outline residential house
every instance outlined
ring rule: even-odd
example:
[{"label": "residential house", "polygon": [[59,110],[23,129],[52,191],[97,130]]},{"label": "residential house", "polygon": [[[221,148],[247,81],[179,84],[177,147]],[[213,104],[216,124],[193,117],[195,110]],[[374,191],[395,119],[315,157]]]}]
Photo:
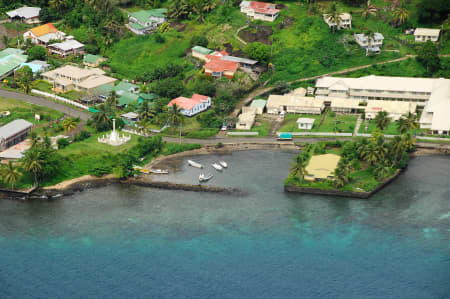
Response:
[{"label": "residential house", "polygon": [[133,124],[138,121],[139,118],[137,113],[133,112],[127,112],[129,113],[122,114],[121,117],[123,120],[129,123]]},{"label": "residential house", "polygon": [[51,54],[56,54],[62,56],[60,57],[65,57],[69,55],[74,55],[83,54],[84,52],[84,44],[81,43],[73,39],[69,39],[59,43],[50,44],[48,47],[50,55]]},{"label": "residential house", "polygon": [[126,26],[133,32],[139,35],[143,35],[155,30],[158,26],[166,21],[166,15],[167,9],[160,8],[162,9],[142,10],[128,14],[129,19],[130,23]]},{"label": "residential house", "polygon": [[369,100],[365,109],[365,119],[367,120],[374,119],[379,112],[383,111],[388,113],[388,117],[393,121],[397,121],[403,116],[407,115],[409,113],[415,114],[417,106],[417,103],[413,102],[385,101],[387,100]]},{"label": "residential house", "polygon": [[296,122],[297,122],[298,128],[299,129],[311,130],[313,126],[315,119],[313,118],[298,118]]},{"label": "residential house", "polygon": [[203,61],[207,61],[206,55],[211,55],[216,51],[200,46],[195,46],[191,49],[192,55],[192,57],[194,57]]},{"label": "residential house", "polygon": [[83,65],[90,67],[97,67],[103,62],[107,60],[107,59],[99,55],[87,54],[86,54],[83,59]]},{"label": "residential house", "polygon": [[327,14],[323,14],[323,19],[331,29],[333,27],[339,30],[342,29],[348,29],[352,27],[352,18],[351,14],[347,13],[341,13],[339,16],[339,20],[332,20],[332,18]]},{"label": "residential house", "polygon": [[239,66],[239,63],[232,61],[230,61],[222,60],[220,56],[215,56],[209,55],[206,57],[210,60],[204,65],[205,73],[214,77],[219,78],[226,77],[232,79]]},{"label": "residential house", "polygon": [[24,52],[23,50],[11,48],[8,48],[1,51],[0,52],[0,79],[2,79],[10,75],[24,63],[26,62],[28,56],[23,54]]},{"label": "residential house", "polygon": [[43,79],[53,84],[53,90],[60,92],[66,92],[72,90],[87,92],[91,92],[98,87],[107,84],[113,85],[117,79],[106,76],[103,70],[96,68],[87,68],[83,69],[72,65],[67,65],[41,74]]},{"label": "residential house", "polygon": [[433,90],[429,99],[427,103],[422,112],[419,123],[421,128],[430,130],[432,134],[441,134],[450,135],[450,80],[441,78],[436,80],[433,86]]},{"label": "residential house", "polygon": [[369,39],[367,35],[363,34],[354,34],[355,41],[361,46],[359,47],[366,49],[366,53],[370,52],[379,53],[381,52],[380,48],[382,47],[383,43],[384,37],[381,33],[375,32],[373,36]]},{"label": "residential house", "polygon": [[260,99],[256,99],[252,101],[250,105],[251,108],[256,108],[255,113],[259,115],[263,114],[264,111],[266,106],[267,102],[268,101]]},{"label": "residential house", "polygon": [[250,130],[254,124],[256,119],[256,108],[248,107],[243,107],[242,113],[239,115],[238,120],[236,124],[236,129],[241,130]]},{"label": "residential house", "polygon": [[253,1],[242,1],[240,5],[240,11],[245,14],[252,19],[267,21],[273,22],[278,16],[280,10],[276,9],[276,4]]},{"label": "residential house", "polygon": [[33,61],[24,63],[21,64],[19,68],[26,66],[30,67],[34,75],[47,71],[50,67],[50,65],[44,61],[36,60]]},{"label": "residential house", "polygon": [[272,114],[278,114],[283,111],[289,113],[314,114],[321,114],[325,107],[324,100],[311,98],[312,97],[300,97],[287,94],[288,95],[270,95],[266,105],[267,109],[267,113]]},{"label": "residential house", "polygon": [[304,177],[305,180],[313,181],[318,180],[325,180],[334,179],[334,172],[338,164],[340,159],[340,155],[330,154],[324,154],[322,155],[315,155],[311,157],[309,162],[305,170],[307,174]]},{"label": "residential house", "polygon": [[20,8],[7,12],[6,13],[10,19],[11,22],[18,20],[18,21],[23,22],[27,24],[33,24],[38,23],[40,22],[39,17],[40,12],[41,8],[37,7],[29,7],[25,6]]},{"label": "residential house", "polygon": [[1,127],[0,128],[0,150],[3,151],[16,144],[24,140],[33,127],[33,124],[23,119],[17,119]]},{"label": "residential house", "polygon": [[52,23],[48,23],[43,25],[33,28],[27,31],[23,34],[24,40],[30,39],[32,43],[47,46],[50,41],[57,40],[61,40],[61,41],[65,40],[66,36],[65,32],[59,31]]},{"label": "residential house", "polygon": [[190,117],[195,115],[208,109],[211,105],[211,99],[210,97],[198,94],[194,94],[191,98],[183,97],[179,97],[174,99],[169,102],[168,107],[172,107],[175,103],[181,109],[181,113],[186,116]]},{"label": "residential house", "polygon": [[226,55],[225,55],[221,57],[221,60],[226,61],[228,61],[238,63],[238,67],[245,70],[254,70],[255,67],[258,63],[258,61],[250,59],[232,56]]},{"label": "residential house", "polygon": [[[355,99],[365,102],[368,100],[384,100],[411,101],[417,102],[418,106],[424,106],[429,99],[433,92],[435,83],[441,79],[428,78],[398,77],[370,75],[358,78],[332,77],[322,77],[316,81],[316,97],[342,98]],[[445,82],[450,82],[450,79],[444,79]]]},{"label": "residential house", "polygon": [[414,32],[415,42],[424,42],[428,41],[437,42],[439,38],[440,33],[440,29],[419,28],[417,28]]}]

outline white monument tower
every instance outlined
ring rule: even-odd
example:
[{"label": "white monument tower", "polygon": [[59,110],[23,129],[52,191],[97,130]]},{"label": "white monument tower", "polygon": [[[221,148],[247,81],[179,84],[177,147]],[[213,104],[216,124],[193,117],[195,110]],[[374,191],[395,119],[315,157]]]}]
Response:
[{"label": "white monument tower", "polygon": [[128,136],[122,135],[122,137],[118,134],[116,130],[115,123],[116,119],[112,119],[113,121],[113,132],[112,130],[111,134],[107,134],[106,137],[103,134],[102,138],[98,137],[98,142],[103,143],[105,143],[114,146],[118,146],[127,143],[131,138],[131,136]]}]

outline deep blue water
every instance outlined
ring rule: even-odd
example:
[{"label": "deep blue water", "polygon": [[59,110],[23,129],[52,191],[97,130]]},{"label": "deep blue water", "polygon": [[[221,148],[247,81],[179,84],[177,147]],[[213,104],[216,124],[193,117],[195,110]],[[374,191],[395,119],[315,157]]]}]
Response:
[{"label": "deep blue water", "polygon": [[[356,200],[284,193],[281,186],[294,153],[284,152],[257,151],[236,153],[221,157],[194,157],[207,166],[216,159],[225,159],[231,167],[222,174],[216,174],[211,184],[240,187],[246,194],[237,196],[116,186],[86,191],[64,199],[50,202],[20,202],[0,200],[0,298],[206,298],[450,298],[450,157],[417,157],[411,161],[409,169],[396,181],[369,200]],[[169,175],[170,181],[193,182],[200,171],[187,167],[183,161],[178,173]]]}]

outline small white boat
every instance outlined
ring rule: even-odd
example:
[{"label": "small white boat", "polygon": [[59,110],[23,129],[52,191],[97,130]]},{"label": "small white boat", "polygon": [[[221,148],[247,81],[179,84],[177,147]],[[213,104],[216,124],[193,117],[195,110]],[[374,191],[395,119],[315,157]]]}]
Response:
[{"label": "small white boat", "polygon": [[211,174],[206,175],[202,173],[199,176],[199,181],[201,182],[205,182],[211,179],[214,176]]},{"label": "small white boat", "polygon": [[228,166],[226,162],[224,161],[220,161],[219,163],[222,167],[227,168]]},{"label": "small white boat", "polygon": [[189,160],[187,161],[190,166],[198,168],[202,168],[204,167],[200,164],[191,160]]},{"label": "small white boat", "polygon": [[220,165],[216,163],[213,163],[212,166],[214,168],[218,171],[222,171],[223,169],[224,168]]},{"label": "small white boat", "polygon": [[166,169],[167,170],[159,169],[150,169],[150,171],[149,169],[150,173],[155,174],[167,174],[170,172]]}]

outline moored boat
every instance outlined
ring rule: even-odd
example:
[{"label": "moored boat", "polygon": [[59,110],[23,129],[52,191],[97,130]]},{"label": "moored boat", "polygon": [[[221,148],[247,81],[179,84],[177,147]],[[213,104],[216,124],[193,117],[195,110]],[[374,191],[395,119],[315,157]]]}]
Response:
[{"label": "moored boat", "polygon": [[223,169],[224,168],[220,165],[216,163],[213,163],[212,166],[214,168],[218,171],[222,171]]},{"label": "moored boat", "polygon": [[220,161],[219,163],[222,167],[227,168],[228,166],[226,162],[224,161]]},{"label": "moored boat", "polygon": [[167,170],[159,169],[150,169],[150,171],[149,169],[150,173],[155,174],[167,174],[170,172],[166,169]]},{"label": "moored boat", "polygon": [[199,181],[201,182],[205,182],[211,179],[214,176],[211,174],[206,175],[202,173],[199,176]]},{"label": "moored boat", "polygon": [[189,160],[187,161],[190,166],[198,168],[202,168],[204,167],[200,164],[191,160]]}]

